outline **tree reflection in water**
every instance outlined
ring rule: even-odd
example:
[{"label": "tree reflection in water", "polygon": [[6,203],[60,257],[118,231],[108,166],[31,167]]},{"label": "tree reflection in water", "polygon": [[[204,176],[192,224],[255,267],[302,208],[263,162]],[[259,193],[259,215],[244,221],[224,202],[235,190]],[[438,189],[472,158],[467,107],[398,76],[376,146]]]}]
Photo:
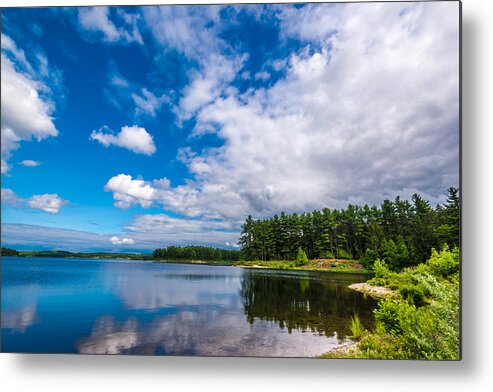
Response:
[{"label": "tree reflection in water", "polygon": [[350,335],[350,319],[354,314],[358,314],[363,325],[367,328],[371,328],[373,324],[373,316],[372,311],[375,306],[375,301],[347,288],[350,283],[367,280],[364,276],[344,275],[340,274],[334,275],[323,273],[282,273],[271,271],[248,270],[244,272],[241,288],[241,295],[245,313],[249,323],[253,324],[256,319],[275,322],[282,328],[286,328],[290,333],[294,329],[305,331],[309,330],[328,336],[333,336],[335,331],[340,339]]}]

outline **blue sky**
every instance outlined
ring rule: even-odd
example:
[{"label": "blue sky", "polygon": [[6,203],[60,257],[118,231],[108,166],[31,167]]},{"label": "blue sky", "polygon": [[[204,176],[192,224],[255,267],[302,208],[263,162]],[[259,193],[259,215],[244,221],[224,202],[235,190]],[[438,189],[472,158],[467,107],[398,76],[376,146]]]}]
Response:
[{"label": "blue sky", "polygon": [[434,203],[443,203],[446,188],[459,185],[459,7],[457,2],[426,3],[196,6],[106,7],[3,9],[2,23],[2,245],[20,248],[87,250],[140,251],[171,244],[201,244],[232,248],[236,245],[239,229],[247,214],[262,218],[282,211],[301,212],[323,207],[342,208],[349,204],[380,203],[384,198],[409,197],[417,191]]}]

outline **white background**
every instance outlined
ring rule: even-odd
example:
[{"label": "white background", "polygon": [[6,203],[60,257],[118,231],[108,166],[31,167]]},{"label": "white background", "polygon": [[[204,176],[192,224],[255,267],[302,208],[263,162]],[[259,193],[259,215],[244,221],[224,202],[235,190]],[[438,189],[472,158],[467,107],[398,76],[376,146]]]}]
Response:
[{"label": "white background", "polygon": [[[484,0],[463,0],[463,137],[462,141],[463,253],[463,360],[459,362],[443,362],[283,359],[155,357],[0,354],[0,385],[3,391],[75,391],[94,392],[102,390],[125,391],[180,390],[221,391],[266,389],[288,391],[315,391],[320,390],[369,391],[493,391],[493,355],[492,339],[493,327],[491,293],[493,287],[492,214],[491,185],[493,165],[492,137],[493,93],[492,75],[493,71],[493,2]],[[65,0],[39,1],[2,0],[2,6],[45,5],[84,5],[107,4],[107,1],[69,1]],[[119,4],[152,4],[158,1],[128,0]]]}]

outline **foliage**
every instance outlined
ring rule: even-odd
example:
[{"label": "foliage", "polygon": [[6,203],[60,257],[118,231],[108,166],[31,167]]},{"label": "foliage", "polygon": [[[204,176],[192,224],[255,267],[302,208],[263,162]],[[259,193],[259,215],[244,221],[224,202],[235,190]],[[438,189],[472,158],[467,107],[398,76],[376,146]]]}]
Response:
[{"label": "foliage", "polygon": [[16,250],[8,248],[2,247],[1,248],[1,256],[18,256],[19,254],[20,253]]},{"label": "foliage", "polygon": [[299,266],[303,266],[307,264],[308,263],[308,259],[306,253],[300,248],[299,247],[296,261],[296,265]]},{"label": "foliage", "polygon": [[396,284],[402,299],[383,299],[374,311],[376,323],[374,331],[363,334],[357,348],[344,355],[348,357],[387,359],[411,359],[456,360],[460,358],[459,340],[460,336],[459,304],[458,249],[450,250],[446,244],[440,252],[433,250],[430,260],[413,268],[407,268],[399,274],[389,271],[381,260],[377,260],[374,267],[379,279],[387,280],[387,287]]},{"label": "foliage", "polygon": [[402,315],[406,313],[409,307],[409,306],[406,302],[402,303],[401,301],[397,300],[390,299],[379,302],[378,307],[375,312],[375,318],[377,322],[378,327],[386,333],[395,334],[401,334],[403,330],[401,323]]},{"label": "foliage", "polygon": [[352,259],[352,256],[347,251],[343,249],[339,249],[337,253],[338,253],[338,258],[343,259]]},{"label": "foliage", "polygon": [[287,214],[283,212],[270,218],[256,220],[251,216],[247,217],[242,227],[239,241],[242,247],[243,257],[247,260],[267,261],[272,260],[296,260],[298,249],[302,248],[309,259],[331,258],[360,260],[366,268],[370,268],[377,258],[385,261],[390,269],[396,271],[425,262],[430,256],[432,248],[440,248],[445,244],[452,248],[459,246],[460,228],[460,202],[458,188],[448,188],[449,196],[446,203],[432,208],[429,203],[416,193],[410,201],[402,200],[397,196],[393,201],[387,199],[379,206],[360,206],[350,205],[345,209],[332,209],[327,208],[310,212]]},{"label": "foliage", "polygon": [[448,245],[444,245],[442,252],[438,253],[435,249],[432,250],[432,254],[427,264],[428,264],[434,274],[438,276],[445,277],[459,272],[459,252],[458,248],[454,248],[450,253]]},{"label": "foliage", "polygon": [[399,292],[402,298],[406,299],[409,302],[418,305],[422,305],[425,300],[425,294],[423,289],[420,285],[408,284],[403,285],[405,286],[400,287]]},{"label": "foliage", "polygon": [[153,258],[157,260],[168,260],[172,261],[185,260],[218,261],[240,261],[241,251],[237,250],[230,250],[201,246],[187,246],[183,247],[177,246],[169,246],[166,248],[160,248],[153,251]]},{"label": "foliage", "polygon": [[367,248],[365,252],[362,256],[360,260],[364,267],[369,269],[373,269],[373,266],[375,262],[378,258],[378,254],[375,250]]},{"label": "foliage", "polygon": [[355,314],[351,319],[351,326],[352,338],[357,340],[362,338],[365,332],[365,330],[362,324],[358,315],[359,314]]},{"label": "foliage", "polygon": [[398,269],[402,267],[406,264],[409,259],[409,254],[408,249],[406,245],[402,236],[399,236],[396,243],[392,239],[383,242],[382,247],[382,251],[383,257],[394,269]]},{"label": "foliage", "polygon": [[253,261],[247,260],[241,260],[233,264],[237,266],[257,268],[279,269],[286,270],[293,270],[326,271],[336,272],[353,273],[359,274],[364,273],[369,273],[372,271],[359,268],[355,268],[354,263],[350,261],[344,262],[343,261],[337,262],[334,259],[332,263],[325,265],[319,265],[316,260],[308,260],[307,264],[302,266],[298,266],[296,261],[282,260],[263,260],[265,261],[257,260]]},{"label": "foliage", "polygon": [[374,285],[386,286],[388,284],[390,276],[391,276],[391,272],[384,261],[380,259],[377,259],[374,263],[372,269],[374,273],[374,277],[370,280],[367,282]]}]

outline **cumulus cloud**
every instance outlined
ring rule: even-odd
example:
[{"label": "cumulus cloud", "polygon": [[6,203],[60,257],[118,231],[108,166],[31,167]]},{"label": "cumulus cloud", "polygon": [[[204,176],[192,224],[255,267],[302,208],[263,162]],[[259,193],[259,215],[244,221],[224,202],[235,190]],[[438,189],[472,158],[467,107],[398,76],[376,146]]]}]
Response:
[{"label": "cumulus cloud", "polygon": [[20,162],[20,165],[28,167],[36,167],[41,165],[41,162],[33,160],[24,160]]},{"label": "cumulus cloud", "polygon": [[[315,4],[299,9],[285,7],[286,11],[278,14],[282,37],[302,40],[302,49],[275,63],[285,67],[285,76],[272,85],[241,93],[231,88],[222,88],[219,95],[211,92],[217,84],[193,79],[181,101],[181,109],[196,114],[195,137],[211,131],[225,142],[221,147],[200,150],[182,149],[177,157],[188,167],[191,177],[185,184],[154,193],[154,201],[164,208],[186,216],[238,220],[251,213],[257,216],[268,216],[281,211],[307,211],[317,208],[343,208],[348,204],[377,203],[396,196],[409,197],[416,191],[435,204],[443,202],[446,188],[458,185],[459,165],[459,50],[458,3],[368,3],[335,5]],[[197,99],[188,101],[192,90],[197,90]]]},{"label": "cumulus cloud", "polygon": [[177,51],[192,59],[199,60],[206,58],[213,52],[217,51],[218,46],[222,44],[222,41],[217,34],[219,26],[221,6],[187,6],[185,7],[144,7],[143,10],[144,21],[151,30],[156,41],[161,44]]},{"label": "cumulus cloud", "polygon": [[115,245],[132,245],[134,244],[134,240],[130,238],[121,238],[114,236],[110,238],[111,243]]},{"label": "cumulus cloud", "polygon": [[123,126],[120,132],[116,134],[112,133],[109,129],[105,134],[105,131],[109,128],[103,127],[98,130],[99,131],[93,130],[90,136],[90,140],[95,140],[102,144],[105,148],[113,145],[128,149],[138,154],[153,155],[156,151],[156,147],[154,143],[153,136],[148,133],[144,128],[134,125],[132,126]]},{"label": "cumulus cloud", "polygon": [[[196,63],[197,67],[190,70],[188,76],[190,82],[184,90],[175,111],[181,121],[190,119],[198,109],[211,102],[223,93],[234,79],[246,60],[246,56],[242,54],[231,54],[231,50],[225,40],[220,37],[222,27],[221,14],[222,6],[188,6],[186,7],[145,7],[143,13],[145,22],[152,32],[155,39],[165,50],[174,50]],[[239,7],[229,9],[229,16],[234,18],[234,12],[239,12]]]},{"label": "cumulus cloud", "polygon": [[19,196],[10,189],[1,188],[1,192],[2,204],[5,205],[16,208],[30,208],[39,210],[53,214],[57,214],[63,206],[69,202],[62,199],[56,194],[50,194],[34,195],[28,198],[24,198]]},{"label": "cumulus cloud", "polygon": [[191,83],[185,88],[176,111],[180,119],[189,119],[200,109],[220,96],[228,87],[230,82],[232,82],[241,68],[245,58],[241,56],[234,58],[229,58],[219,55],[210,55],[207,59],[203,61],[202,70],[191,72]]},{"label": "cumulus cloud", "polygon": [[113,193],[113,197],[115,201],[114,206],[121,208],[128,208],[134,204],[138,204],[145,208],[150,207],[154,199],[155,199],[156,189],[142,180],[132,179],[132,176],[123,174],[119,174],[119,175],[112,177],[107,183],[104,188],[105,191]]},{"label": "cumulus cloud", "polygon": [[17,208],[22,206],[22,198],[15,194],[11,189],[1,188],[1,201],[3,205],[7,205],[12,207]]},{"label": "cumulus cloud", "polygon": [[40,195],[34,195],[27,200],[27,203],[29,207],[53,214],[57,214],[63,206],[69,203],[65,200],[59,198],[57,194],[44,194]]},{"label": "cumulus cloud", "polygon": [[[103,6],[100,7],[80,7],[78,10],[78,20],[80,28],[91,36],[97,36],[101,37],[103,41],[110,43],[122,42],[123,43],[134,43],[144,44],[138,26],[138,21],[141,15],[125,13],[121,8],[112,13],[109,7]],[[120,25],[118,28],[116,24]]]},{"label": "cumulus cloud", "polygon": [[2,174],[7,173],[11,166],[8,161],[13,151],[18,149],[21,141],[29,141],[33,139],[40,141],[48,137],[58,135],[58,130],[54,124],[52,115],[55,109],[55,104],[50,100],[51,88],[41,80],[45,77],[44,70],[48,67],[46,58],[39,54],[45,61],[40,69],[36,71],[27,59],[23,50],[19,49],[11,38],[2,33],[1,74],[1,89],[2,93],[1,108],[1,134],[2,144],[1,148],[2,162]]}]

